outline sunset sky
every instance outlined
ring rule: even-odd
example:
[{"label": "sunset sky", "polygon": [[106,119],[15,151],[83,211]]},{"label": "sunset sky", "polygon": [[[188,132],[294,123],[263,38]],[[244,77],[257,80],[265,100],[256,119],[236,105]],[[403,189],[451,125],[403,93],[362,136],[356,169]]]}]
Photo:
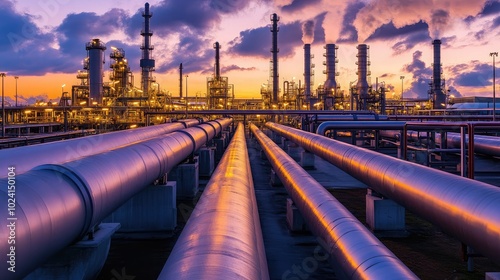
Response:
[{"label": "sunset sky", "polygon": [[[214,56],[213,42],[219,41],[221,45],[221,74],[228,77],[230,83],[235,85],[236,98],[260,98],[260,86],[268,81],[271,42],[270,15],[275,12],[280,16],[278,37],[280,86],[286,80],[304,80],[303,43],[312,43],[313,62],[315,66],[314,89],[325,80],[323,61],[324,43],[335,43],[339,46],[337,70],[340,74],[338,84],[346,91],[350,82],[356,81],[356,44],[363,43],[370,45],[371,83],[378,77],[398,96],[402,93],[400,76],[404,76],[404,97],[427,97],[428,84],[432,74],[432,39],[441,39],[443,72],[448,87],[455,96],[492,96],[492,58],[489,52],[500,52],[500,0],[494,0],[359,0],[343,1],[319,0],[151,0],[151,4],[154,52],[153,57],[156,61],[156,70],[154,74],[162,89],[168,90],[173,96],[178,96],[178,63],[183,63],[184,73],[189,75],[188,84],[189,96],[204,95],[206,91],[206,78],[213,74]],[[26,1],[0,0],[0,72],[5,72],[5,94],[10,101],[15,97],[15,76],[19,76],[18,91],[21,101],[39,99],[59,99],[62,84],[77,85],[76,72],[82,68],[82,60],[86,57],[85,43],[97,37],[106,43],[106,76],[104,80],[108,81],[111,46],[123,48],[135,76],[136,87],[140,87],[139,63],[144,2],[128,0],[91,0],[81,1],[59,0],[42,0]]]}]

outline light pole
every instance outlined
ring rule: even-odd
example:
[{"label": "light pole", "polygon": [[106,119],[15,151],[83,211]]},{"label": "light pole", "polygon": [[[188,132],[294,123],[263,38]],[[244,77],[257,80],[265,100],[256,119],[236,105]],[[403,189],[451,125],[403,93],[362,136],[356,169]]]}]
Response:
[{"label": "light pole", "polygon": [[403,115],[405,110],[404,101],[403,99],[404,95],[403,84],[405,76],[400,76],[401,82],[401,98],[403,109]]},{"label": "light pole", "polygon": [[17,76],[13,77],[15,78],[15,89],[16,99],[15,106],[18,107],[18,91],[17,82],[19,77]]},{"label": "light pole", "polygon": [[185,115],[186,115],[185,117],[187,120],[188,114],[188,75],[185,75],[186,81],[186,100]]},{"label": "light pole", "polygon": [[5,112],[4,95],[4,78],[6,75],[6,73],[0,73],[0,77],[2,78],[2,138],[6,137],[5,136]]},{"label": "light pole", "polygon": [[491,52],[490,55],[493,59],[493,121],[496,121],[496,98],[495,87],[496,89],[495,82],[495,57],[498,56],[498,52]]},{"label": "light pole", "polygon": [[64,95],[64,90],[65,84],[62,84],[61,90],[62,92],[61,99],[63,102],[63,108],[64,128],[64,132],[67,132],[67,120],[66,103],[66,99]]}]

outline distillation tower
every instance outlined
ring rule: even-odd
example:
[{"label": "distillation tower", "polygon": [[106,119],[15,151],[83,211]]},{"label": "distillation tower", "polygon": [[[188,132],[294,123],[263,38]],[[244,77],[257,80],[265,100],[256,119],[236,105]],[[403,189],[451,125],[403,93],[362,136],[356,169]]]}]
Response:
[{"label": "distillation tower", "polygon": [[234,86],[228,83],[228,77],[222,77],[220,74],[220,46],[219,42],[215,42],[213,46],[215,50],[215,60],[214,73],[213,77],[207,77],[207,90],[209,102],[209,109],[229,109],[233,101],[234,97]]},{"label": "distillation tower", "polygon": [[148,98],[150,94],[150,90],[151,84],[154,80],[152,74],[155,69],[155,60],[150,57],[154,48],[151,42],[151,38],[153,33],[150,29],[150,20],[152,16],[149,3],[145,3],[145,9],[142,15],[144,18],[144,28],[141,32],[141,36],[145,37],[144,38],[142,47],[141,45],[142,55],[142,59],[140,60],[141,74],[141,80],[142,96]]}]

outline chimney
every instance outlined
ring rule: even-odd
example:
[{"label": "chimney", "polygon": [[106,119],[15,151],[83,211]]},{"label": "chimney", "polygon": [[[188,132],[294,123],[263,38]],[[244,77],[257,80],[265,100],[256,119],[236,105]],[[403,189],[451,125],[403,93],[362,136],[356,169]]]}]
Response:
[{"label": "chimney", "polygon": [[149,91],[150,84],[152,79],[152,73],[154,70],[155,64],[155,60],[151,58],[151,53],[154,48],[151,44],[151,38],[153,34],[150,28],[150,18],[153,16],[149,9],[150,7],[149,3],[145,3],[145,9],[142,15],[144,18],[144,30],[141,31],[141,35],[144,37],[144,41],[141,47],[142,51],[142,58],[140,61],[140,66],[142,70],[141,75],[141,80],[143,95],[148,95]]},{"label": "chimney", "polygon": [[358,74],[358,80],[356,88],[357,88],[357,93],[361,101],[363,101],[361,105],[363,110],[367,109],[366,99],[369,97],[368,92],[369,85],[368,84],[367,78],[369,74],[368,67],[369,63],[368,58],[368,51],[369,47],[365,44],[360,44],[357,46],[358,52],[357,56],[358,58],[357,64],[358,66],[357,76]]},{"label": "chimney", "polygon": [[337,73],[336,72],[336,63],[338,62],[336,58],[336,50],[339,48],[334,44],[328,44],[325,46],[326,52],[324,55],[326,58],[326,60],[324,64],[326,65],[326,71],[323,72],[326,74],[326,80],[323,87],[325,94],[332,93],[330,94],[335,95],[337,87],[336,78]]},{"label": "chimney", "polygon": [[215,53],[215,80],[219,80],[220,78],[220,59],[219,54],[220,46],[219,42],[215,42],[213,46],[216,52]]},{"label": "chimney", "polygon": [[306,100],[310,100],[311,90],[311,45],[309,44],[305,44],[304,47],[304,74],[305,88],[304,92]]},{"label": "chimney", "polygon": [[179,97],[182,98],[183,94],[183,67],[182,63],[180,63],[179,70],[179,75],[180,73],[179,80],[180,83],[179,84],[180,91],[179,92]]},{"label": "chimney", "polygon": [[434,94],[433,98],[434,100],[433,109],[442,109],[446,107],[446,95],[443,91],[441,83],[441,73],[442,75],[441,66],[441,57],[440,53],[441,41],[437,39],[432,42],[434,51],[433,75],[432,86],[432,91]]},{"label": "chimney", "polygon": [[279,53],[277,36],[279,31],[278,24],[279,18],[276,13],[271,14],[272,27],[271,25],[272,39],[272,47],[271,51],[273,55],[272,56],[272,98],[271,103],[278,103],[279,80],[278,69],[278,51]]}]

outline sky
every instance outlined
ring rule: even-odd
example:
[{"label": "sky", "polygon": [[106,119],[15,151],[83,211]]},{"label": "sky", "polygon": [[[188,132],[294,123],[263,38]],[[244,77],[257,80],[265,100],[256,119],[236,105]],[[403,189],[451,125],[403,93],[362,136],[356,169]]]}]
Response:
[{"label": "sky", "polygon": [[[206,80],[213,75],[215,55],[213,44],[220,41],[221,75],[228,77],[229,83],[234,85],[236,98],[260,98],[260,86],[268,83],[271,54],[270,14],[277,13],[280,18],[278,38],[280,87],[284,81],[304,81],[303,43],[311,43],[314,65],[314,89],[325,81],[323,61],[325,43],[334,43],[338,45],[337,83],[347,92],[350,83],[356,80],[357,44],[366,44],[370,46],[369,53],[371,77],[370,83],[383,82],[390,91],[388,95],[398,97],[404,90],[404,97],[426,98],[432,73],[433,51],[431,41],[441,38],[443,74],[447,87],[454,96],[492,96],[493,84],[493,59],[490,52],[500,52],[500,0],[353,0],[343,1],[319,0],[151,0],[153,57],[156,61],[156,70],[153,74],[161,88],[175,96],[179,95],[179,64],[183,62],[184,74],[188,75],[188,96],[204,96],[206,92]],[[17,76],[19,103],[56,100],[72,85],[78,84],[77,71],[82,69],[82,61],[86,56],[85,43],[97,37],[107,44],[104,82],[109,80],[109,54],[111,46],[123,48],[135,77],[136,87],[140,87],[141,30],[143,25],[144,2],[128,0],[91,0],[81,1],[59,0],[0,0],[0,72],[8,73],[4,80],[6,100],[12,102],[15,95],[15,76]]]}]

